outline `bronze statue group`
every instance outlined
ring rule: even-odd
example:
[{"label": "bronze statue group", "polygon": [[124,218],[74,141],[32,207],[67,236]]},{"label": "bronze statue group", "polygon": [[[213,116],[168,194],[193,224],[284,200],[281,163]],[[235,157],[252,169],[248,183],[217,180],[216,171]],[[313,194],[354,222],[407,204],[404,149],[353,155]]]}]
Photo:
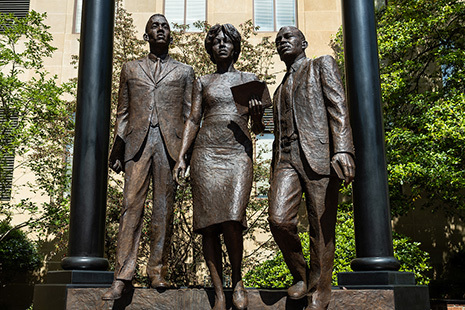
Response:
[{"label": "bronze statue group", "polygon": [[[236,309],[247,309],[248,303],[247,292],[242,281],[241,268],[243,249],[243,231],[246,227],[246,209],[252,186],[252,142],[248,127],[249,119],[256,134],[262,131],[264,106],[260,97],[250,96],[247,109],[239,109],[230,88],[259,79],[254,74],[237,71],[234,67],[241,50],[241,34],[230,24],[212,26],[205,39],[205,47],[217,69],[214,73],[194,79],[194,70],[189,66],[173,60],[167,53],[171,40],[169,23],[162,14],[154,14],[147,22],[144,38],[150,45],[150,54],[142,59],[126,63],[122,68],[117,113],[115,140],[110,157],[110,167],[117,172],[124,171],[124,196],[119,229],[114,280],[110,289],[101,298],[105,300],[117,300],[132,286],[141,231],[144,205],[151,180],[153,189],[153,205],[150,242],[151,250],[146,270],[153,288],[167,288],[171,285],[166,281],[175,190],[189,164],[193,196],[193,230],[202,235],[203,254],[210,273],[215,293],[214,310],[226,309],[226,301],[223,289],[220,234],[224,239],[232,269],[233,304]],[[300,30],[292,26],[280,28],[276,38],[276,48],[288,71],[273,96],[274,139],[269,198],[269,221],[272,233],[294,278],[293,285],[288,288],[288,297],[294,299],[308,298],[306,310],[327,309],[330,301],[338,191],[342,178],[347,184],[352,181],[355,173],[353,141],[343,86],[334,58],[328,56],[312,59],[306,58],[305,51],[308,44]],[[308,265],[304,258],[297,230],[297,213],[304,192],[310,230],[310,261]]]}]

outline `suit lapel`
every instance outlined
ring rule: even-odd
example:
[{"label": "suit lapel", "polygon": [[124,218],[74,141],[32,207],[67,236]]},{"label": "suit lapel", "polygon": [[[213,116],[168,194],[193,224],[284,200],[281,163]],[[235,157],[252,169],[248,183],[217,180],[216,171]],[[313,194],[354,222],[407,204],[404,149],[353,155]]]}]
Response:
[{"label": "suit lapel", "polygon": [[[302,71],[307,67],[307,63],[312,60],[309,59],[307,58],[303,60],[298,69],[294,75],[292,83],[292,93],[290,94],[295,94],[296,89],[298,85],[307,80],[301,78],[302,74]],[[294,96],[291,97],[294,98]]]},{"label": "suit lapel", "polygon": [[170,72],[176,68],[176,67],[172,58],[168,56],[168,60],[162,66],[162,70],[159,75],[157,81],[155,81],[153,75],[149,57],[147,56],[139,61],[139,65],[140,65],[144,72],[153,83],[156,84],[158,83],[167,76]]},{"label": "suit lapel", "polygon": [[150,62],[151,61],[148,56],[144,58],[139,62],[139,64],[144,72],[153,83],[155,84],[155,83],[150,65],[149,61]]},{"label": "suit lapel", "polygon": [[176,67],[174,64],[174,60],[170,57],[168,55],[168,59],[166,63],[162,65],[162,70],[159,75],[158,80],[156,81],[156,85],[157,84],[163,79]]}]

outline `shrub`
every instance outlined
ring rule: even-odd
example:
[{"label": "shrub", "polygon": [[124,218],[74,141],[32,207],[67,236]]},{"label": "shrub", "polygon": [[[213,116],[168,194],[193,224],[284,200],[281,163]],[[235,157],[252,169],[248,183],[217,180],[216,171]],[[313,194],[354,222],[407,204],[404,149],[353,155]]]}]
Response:
[{"label": "shrub", "polygon": [[35,270],[41,266],[41,258],[34,244],[27,238],[25,233],[17,229],[12,229],[11,225],[6,221],[0,221],[0,262],[1,266],[0,273],[0,283],[5,284],[12,281],[16,275],[31,272]]},{"label": "shrub", "polygon": [[[400,271],[414,272],[417,284],[426,285],[430,280],[426,274],[431,268],[429,261],[429,254],[421,250],[419,242],[414,242],[407,237],[395,233],[393,236],[393,243],[395,256],[401,263]],[[337,286],[337,273],[342,272],[351,272],[350,261],[356,257],[355,252],[354,224],[352,211],[338,212],[336,228],[336,246],[334,264],[332,279],[332,284]],[[247,286],[261,288],[284,288],[292,285],[292,277],[285,263],[281,252],[279,251],[272,259],[264,261],[248,272],[244,275],[244,280]],[[305,258],[309,261],[309,240],[308,233],[300,233]]]}]

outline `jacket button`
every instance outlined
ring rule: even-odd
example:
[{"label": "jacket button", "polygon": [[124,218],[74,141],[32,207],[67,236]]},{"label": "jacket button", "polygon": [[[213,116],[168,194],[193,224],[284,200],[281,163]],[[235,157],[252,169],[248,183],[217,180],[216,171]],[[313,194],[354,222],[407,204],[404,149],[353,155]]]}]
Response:
[{"label": "jacket button", "polygon": [[153,108],[153,106],[151,104],[149,107],[149,110],[152,110]]}]

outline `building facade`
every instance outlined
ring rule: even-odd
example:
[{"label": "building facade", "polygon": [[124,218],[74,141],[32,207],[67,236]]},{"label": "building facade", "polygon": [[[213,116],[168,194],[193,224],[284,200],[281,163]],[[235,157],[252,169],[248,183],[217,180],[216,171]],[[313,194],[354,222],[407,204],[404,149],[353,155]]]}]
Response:
[{"label": "building facade", "polygon": [[[274,37],[281,26],[288,25],[295,25],[304,32],[310,44],[307,53],[309,57],[332,53],[329,43],[332,35],[336,33],[342,22],[341,11],[341,1],[337,0],[318,1],[314,0],[240,0],[236,1],[214,0],[125,0],[121,3],[132,15],[136,27],[141,38],[146,21],[153,13],[164,13],[170,22],[191,24],[197,20],[206,20],[209,24],[224,23],[230,23],[237,26],[247,20],[253,20],[255,24],[261,26],[260,35]],[[77,70],[70,63],[72,55],[77,55],[79,51],[79,39],[81,9],[83,0],[30,0],[29,8],[41,12],[47,12],[48,18],[46,22],[51,26],[50,32],[54,35],[54,46],[58,48],[51,59],[47,60],[46,67],[53,74],[57,74],[62,81],[66,81],[77,75]],[[192,31],[196,30],[191,26]]]},{"label": "building facade", "polygon": [[[254,24],[260,26],[259,34],[255,40],[267,35],[273,40],[280,27],[286,25],[294,25],[303,31],[309,43],[306,55],[313,57],[325,54],[333,54],[329,44],[332,36],[336,33],[342,23],[341,8],[341,2],[337,0],[318,1],[314,0],[241,0],[235,1],[213,0],[123,0],[121,4],[126,10],[132,14],[135,26],[138,32],[137,36],[141,38],[148,18],[155,13],[164,13],[170,22],[191,24],[190,31],[196,31],[192,23],[199,20],[206,20],[209,24],[224,23],[230,23],[236,26],[248,20],[252,20]],[[52,57],[45,59],[44,64],[46,70],[52,75],[58,76],[58,82],[65,82],[77,77],[77,70],[75,65],[71,64],[72,56],[79,54],[79,41],[81,25],[81,17],[83,0],[0,0],[0,12],[13,13],[18,16],[24,16],[30,9],[41,13],[46,12],[47,16],[45,23],[50,26],[49,32],[54,36],[52,45],[57,48]],[[19,165],[21,158],[15,158],[14,170],[12,176],[12,182],[14,189],[11,195],[11,201],[15,203],[25,198],[29,198],[38,203],[45,202],[48,198],[21,185],[33,181],[33,176]],[[281,81],[285,68],[276,53],[274,60],[274,73],[278,74],[276,81]],[[262,144],[269,144],[273,136],[269,134],[262,137]],[[25,220],[27,216],[18,216],[17,221]],[[276,87],[276,83],[270,87],[271,94]],[[9,198],[3,197],[3,201]]]}]

